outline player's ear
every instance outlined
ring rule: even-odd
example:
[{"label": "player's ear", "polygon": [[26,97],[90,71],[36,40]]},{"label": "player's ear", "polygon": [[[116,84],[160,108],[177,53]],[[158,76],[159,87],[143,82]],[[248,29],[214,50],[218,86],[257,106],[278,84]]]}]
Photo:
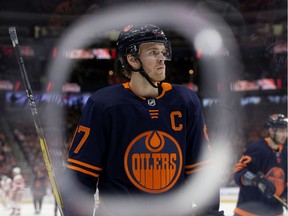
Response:
[{"label": "player's ear", "polygon": [[140,63],[138,59],[136,59],[136,57],[130,54],[128,54],[127,57],[127,61],[131,66],[133,69],[138,70],[140,69]]}]

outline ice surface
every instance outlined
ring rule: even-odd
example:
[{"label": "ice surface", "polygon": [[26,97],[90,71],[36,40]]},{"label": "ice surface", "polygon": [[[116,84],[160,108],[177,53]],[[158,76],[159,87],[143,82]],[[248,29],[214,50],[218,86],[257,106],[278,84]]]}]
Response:
[{"label": "ice surface", "polygon": [[[221,189],[221,193],[220,200],[221,198],[220,209],[225,211],[225,216],[233,216],[233,211],[236,205],[237,196],[239,189],[237,188],[223,188]],[[46,216],[55,216],[54,209],[54,197],[50,194],[49,194],[44,197],[42,209],[41,213],[37,215]],[[32,216],[36,215],[35,213],[33,204],[31,199],[27,199],[21,203],[21,216]],[[11,210],[6,208],[0,202],[0,216],[10,216]],[[57,212],[57,216],[61,216],[59,212]],[[287,210],[284,215],[288,215]]]}]

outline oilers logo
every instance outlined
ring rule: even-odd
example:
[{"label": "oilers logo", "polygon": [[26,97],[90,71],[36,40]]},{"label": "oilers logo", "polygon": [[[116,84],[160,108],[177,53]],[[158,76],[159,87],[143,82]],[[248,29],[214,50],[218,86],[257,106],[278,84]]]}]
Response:
[{"label": "oilers logo", "polygon": [[271,182],[275,185],[276,190],[275,194],[278,196],[280,196],[283,192],[285,188],[285,173],[282,168],[276,167],[274,167],[270,169],[266,175]]},{"label": "oilers logo", "polygon": [[128,177],[134,186],[143,191],[149,193],[162,193],[168,190],[175,185],[180,175],[183,166],[181,149],[177,141],[173,137],[166,133],[161,131],[148,131],[137,136],[129,145],[126,151],[124,161],[125,170]]}]

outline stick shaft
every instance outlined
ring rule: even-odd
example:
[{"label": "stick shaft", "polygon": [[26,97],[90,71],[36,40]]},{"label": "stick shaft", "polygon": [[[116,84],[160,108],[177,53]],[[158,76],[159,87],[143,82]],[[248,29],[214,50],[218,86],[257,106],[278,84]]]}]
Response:
[{"label": "stick shaft", "polygon": [[10,27],[9,32],[12,43],[20,70],[27,96],[29,101],[30,107],[32,114],[33,120],[39,140],[41,149],[46,167],[54,195],[56,199],[61,215],[63,216],[63,201],[58,187],[56,181],[52,167],[51,157],[50,156],[48,151],[48,147],[46,142],[42,126],[38,113],[31,86],[28,78],[25,66],[17,36],[16,29],[15,27]]},{"label": "stick shaft", "polygon": [[274,198],[277,199],[287,210],[288,207],[286,202],[278,196],[274,194]]}]

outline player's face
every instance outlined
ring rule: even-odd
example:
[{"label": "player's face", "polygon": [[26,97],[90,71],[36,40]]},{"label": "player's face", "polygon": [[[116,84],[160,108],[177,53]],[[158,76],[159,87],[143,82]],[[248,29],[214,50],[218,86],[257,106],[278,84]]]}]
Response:
[{"label": "player's face", "polygon": [[158,82],[164,80],[165,78],[165,63],[164,63],[166,59],[165,55],[166,49],[163,43],[159,43],[151,42],[149,43],[144,43],[140,45],[140,52],[139,56],[142,63],[142,66],[144,70],[154,82]]},{"label": "player's face", "polygon": [[275,132],[275,139],[278,144],[284,144],[287,138],[287,128],[277,128]]}]

